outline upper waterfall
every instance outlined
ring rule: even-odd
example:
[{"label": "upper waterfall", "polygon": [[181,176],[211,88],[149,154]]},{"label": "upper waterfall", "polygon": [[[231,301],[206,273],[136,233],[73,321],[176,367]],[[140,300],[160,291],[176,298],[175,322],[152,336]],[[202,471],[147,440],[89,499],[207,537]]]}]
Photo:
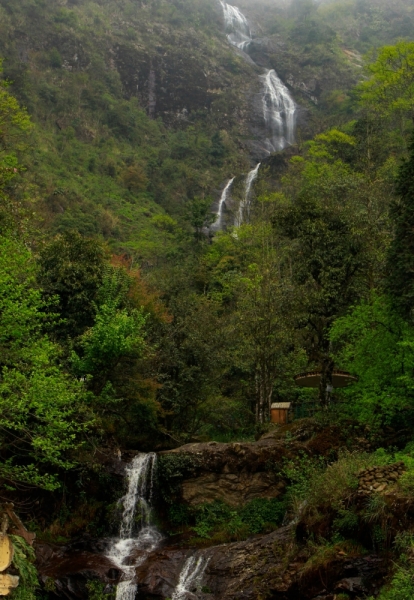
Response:
[{"label": "upper waterfall", "polygon": [[[267,154],[283,149],[295,142],[296,105],[287,88],[272,68],[259,76],[263,83],[261,96],[264,126],[264,134],[260,152]],[[227,37],[231,44],[248,53],[252,39],[250,27],[247,20],[238,7],[228,4],[222,0],[220,0],[224,15]],[[256,178],[260,167],[260,162],[247,176],[244,196],[239,205],[235,221],[235,226],[240,226],[249,211],[250,205],[250,194],[253,183]],[[221,196],[216,220],[211,228],[213,232],[222,228],[222,211],[233,180],[230,180],[225,187]]]},{"label": "upper waterfall", "polygon": [[221,1],[222,8],[223,8],[225,24],[227,32],[227,37],[231,44],[246,52],[248,46],[252,40],[249,26],[246,18],[236,6],[233,6]]},{"label": "upper waterfall", "polygon": [[281,150],[287,146],[293,144],[295,140],[295,119],[296,105],[291,97],[287,88],[276,74],[275,70],[271,69],[265,74],[261,76],[264,83],[263,98],[262,97],[264,119],[269,136],[266,140],[265,145],[269,152],[273,152],[277,150]]},{"label": "upper waterfall", "polygon": [[[294,143],[295,137],[296,105],[287,88],[273,69],[269,69],[260,77],[263,83],[262,100],[263,116],[266,132],[266,137],[263,145],[265,150],[269,153],[280,150]],[[227,33],[227,37],[231,44],[247,52],[252,41],[251,31],[247,20],[238,7],[226,3],[221,0]]]}]

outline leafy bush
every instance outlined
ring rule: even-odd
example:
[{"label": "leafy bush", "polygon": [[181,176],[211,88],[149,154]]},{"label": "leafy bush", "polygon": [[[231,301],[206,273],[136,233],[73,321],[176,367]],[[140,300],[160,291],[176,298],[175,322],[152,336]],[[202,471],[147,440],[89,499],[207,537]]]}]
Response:
[{"label": "leafy bush", "polygon": [[414,596],[414,573],[412,569],[399,567],[391,581],[390,584],[383,589],[377,599],[378,600],[411,600]]},{"label": "leafy bush", "polygon": [[33,563],[34,563],[36,558],[34,550],[24,539],[16,535],[10,535],[14,549],[13,566],[18,570],[20,579],[18,587],[12,591],[11,597],[15,600],[35,600],[35,590],[39,586],[38,582],[37,571]]},{"label": "leafy bush", "polygon": [[217,541],[225,541],[240,540],[252,535],[275,529],[280,525],[284,516],[286,506],[284,500],[274,499],[257,498],[249,502],[240,508],[232,508],[222,502],[217,501],[200,505],[194,511],[195,524],[192,528],[199,538],[208,539],[213,539]]}]

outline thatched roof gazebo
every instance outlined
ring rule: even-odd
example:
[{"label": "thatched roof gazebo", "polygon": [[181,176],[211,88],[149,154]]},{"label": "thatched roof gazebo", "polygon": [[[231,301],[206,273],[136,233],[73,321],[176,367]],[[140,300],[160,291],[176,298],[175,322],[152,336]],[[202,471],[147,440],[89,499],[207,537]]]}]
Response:
[{"label": "thatched roof gazebo", "polygon": [[[295,382],[302,387],[315,388],[319,387],[322,374],[321,371],[310,371],[308,372],[300,373],[294,377]],[[332,370],[332,388],[342,388],[358,381],[358,377],[351,375],[349,372],[337,369]]]}]

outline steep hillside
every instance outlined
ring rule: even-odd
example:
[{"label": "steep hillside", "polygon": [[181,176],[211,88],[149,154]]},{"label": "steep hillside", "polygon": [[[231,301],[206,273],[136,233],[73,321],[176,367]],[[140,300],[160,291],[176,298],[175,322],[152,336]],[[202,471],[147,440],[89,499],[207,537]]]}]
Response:
[{"label": "steep hillside", "polygon": [[[216,199],[227,178],[249,170],[250,141],[261,134],[261,83],[258,77],[264,68],[274,68],[289,87],[299,106],[298,139],[306,138],[353,114],[347,93],[360,76],[362,60],[357,51],[366,49],[361,38],[369,43],[389,41],[401,34],[398,24],[407,17],[410,8],[403,4],[393,9],[395,17],[390,26],[386,7],[374,13],[380,17],[377,37],[369,36],[366,10],[359,5],[334,3],[318,6],[297,1],[288,7],[271,3],[239,2],[251,25],[253,41],[250,53],[257,65],[228,44],[220,4],[212,0],[184,0],[148,2],[25,1],[0,0],[0,54],[4,59],[4,75],[13,82],[11,90],[28,109],[36,124],[30,150],[24,159],[32,195],[38,197],[37,209],[42,216],[44,227],[55,232],[75,228],[85,235],[103,235],[117,252],[126,251],[142,262],[167,256],[182,238],[182,229],[191,231],[188,201],[196,197]],[[351,35],[352,23],[357,23],[362,32],[358,38]],[[166,210],[173,220],[163,217]]]},{"label": "steep hillside", "polygon": [[5,56],[5,75],[13,81],[12,90],[27,107],[37,126],[26,162],[30,177],[38,187],[47,224],[56,230],[74,227],[86,235],[101,234],[111,239],[114,246],[147,257],[154,252],[150,244],[163,245],[174,223],[160,221],[157,216],[166,209],[174,215],[183,215],[183,204],[186,199],[213,193],[223,179],[223,172],[245,169],[246,160],[237,139],[247,134],[248,99],[246,95],[255,70],[229,48],[223,33],[220,16],[211,3],[191,3],[174,8],[164,3],[144,5],[133,3],[83,3],[71,4],[50,2],[24,3],[4,2],[1,6],[1,55]]}]

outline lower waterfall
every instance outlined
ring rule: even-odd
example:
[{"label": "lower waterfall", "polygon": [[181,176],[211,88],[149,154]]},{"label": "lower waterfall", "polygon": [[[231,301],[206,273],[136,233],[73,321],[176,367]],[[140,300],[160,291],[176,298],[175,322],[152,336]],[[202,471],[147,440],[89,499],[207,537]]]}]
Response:
[{"label": "lower waterfall", "polygon": [[[127,493],[122,500],[123,506],[123,511],[119,535],[113,542],[106,556],[123,572],[116,593],[116,600],[134,600],[137,589],[137,583],[135,577],[135,568],[143,562],[148,554],[156,548],[162,539],[162,535],[151,522],[153,487],[153,482],[156,463],[156,453],[136,455],[126,470],[128,485]],[[136,535],[134,535],[134,525],[138,521]]]},{"label": "lower waterfall", "polygon": [[240,202],[236,219],[234,224],[238,227],[242,224],[246,217],[245,212],[249,212],[250,206],[250,195],[252,186],[254,182],[257,177],[258,173],[261,163],[258,163],[255,168],[251,170],[248,174],[246,179],[245,190],[244,198]]},{"label": "lower waterfall", "polygon": [[211,225],[210,230],[213,231],[217,231],[222,229],[223,221],[223,212],[224,208],[230,189],[235,178],[229,180],[222,192],[220,199],[216,218],[215,222]]},{"label": "lower waterfall", "polygon": [[195,555],[187,559],[180,574],[178,583],[173,593],[171,600],[185,600],[196,597],[193,591],[195,587],[197,588],[201,586],[203,576],[208,565],[209,559],[207,559],[201,555],[196,559]]}]

